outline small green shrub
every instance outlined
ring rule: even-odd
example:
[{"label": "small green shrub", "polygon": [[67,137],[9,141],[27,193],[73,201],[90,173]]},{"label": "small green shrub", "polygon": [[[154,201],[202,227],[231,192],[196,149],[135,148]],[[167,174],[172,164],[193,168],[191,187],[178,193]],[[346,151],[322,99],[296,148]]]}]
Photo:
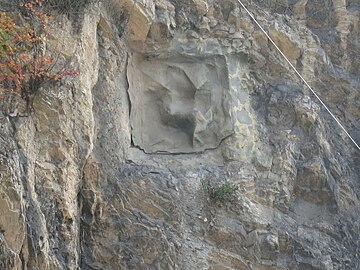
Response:
[{"label": "small green shrub", "polygon": [[204,190],[207,194],[211,200],[217,203],[226,203],[232,201],[234,201],[236,197],[236,192],[239,188],[237,186],[228,182],[225,182],[224,184],[216,186],[212,185],[209,180],[207,180],[202,182],[202,186]]}]

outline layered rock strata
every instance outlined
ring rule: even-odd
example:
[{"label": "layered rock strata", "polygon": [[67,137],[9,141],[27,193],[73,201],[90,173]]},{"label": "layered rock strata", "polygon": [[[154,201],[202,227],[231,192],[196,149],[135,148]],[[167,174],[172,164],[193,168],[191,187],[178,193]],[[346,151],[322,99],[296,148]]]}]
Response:
[{"label": "layered rock strata", "polygon": [[[210,0],[110,0],[88,6],[81,21],[73,22],[66,16],[57,16],[48,47],[70,61],[79,69],[79,76],[62,84],[44,86],[34,98],[34,113],[27,118],[15,113],[0,116],[0,269],[205,269],[222,270],[229,269],[360,269],[360,204],[359,153],[328,114],[318,103],[235,0],[214,1]],[[356,141],[360,141],[359,45],[359,19],[360,7],[356,1],[319,0],[243,1],[287,56],[344,124]],[[234,197],[226,203],[215,202],[202,185],[208,182],[215,191],[227,182],[237,187]]]}]

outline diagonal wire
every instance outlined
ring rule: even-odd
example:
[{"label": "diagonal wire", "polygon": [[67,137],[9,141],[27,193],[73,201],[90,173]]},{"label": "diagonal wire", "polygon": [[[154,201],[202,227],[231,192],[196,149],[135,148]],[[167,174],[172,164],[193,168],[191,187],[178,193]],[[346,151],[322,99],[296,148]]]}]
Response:
[{"label": "diagonal wire", "polygon": [[258,22],[252,14],[241,1],[242,0],[237,0],[239,3],[241,5],[251,18],[257,25],[266,36],[269,40],[284,58],[291,67],[304,83],[318,100],[321,104],[332,117],[340,127],[354,144],[359,151],[360,147],[345,128],[337,118],[330,110],[322,100],[316,93],[313,89],[298,71],[281,50],[272,39],[269,35]]}]

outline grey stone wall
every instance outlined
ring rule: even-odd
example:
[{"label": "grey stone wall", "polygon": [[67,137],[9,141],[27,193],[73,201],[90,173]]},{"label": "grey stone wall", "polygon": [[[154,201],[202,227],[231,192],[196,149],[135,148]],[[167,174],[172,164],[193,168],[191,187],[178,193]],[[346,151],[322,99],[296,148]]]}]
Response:
[{"label": "grey stone wall", "polygon": [[[360,269],[359,153],[274,49],[236,1],[191,0],[187,1],[147,0],[114,0],[88,7],[83,18],[76,26],[65,16],[57,16],[48,46],[70,60],[79,68],[79,77],[61,84],[44,86],[34,100],[34,113],[28,117],[0,115],[0,269],[177,269],[182,270],[223,269]],[[359,78],[358,57],[359,9],[354,1],[295,1],[244,1],[279,46],[344,124],[355,139],[359,142]],[[223,203],[214,200],[213,196],[225,182],[238,188],[230,201]],[[210,193],[203,188],[204,182],[211,185]]]}]

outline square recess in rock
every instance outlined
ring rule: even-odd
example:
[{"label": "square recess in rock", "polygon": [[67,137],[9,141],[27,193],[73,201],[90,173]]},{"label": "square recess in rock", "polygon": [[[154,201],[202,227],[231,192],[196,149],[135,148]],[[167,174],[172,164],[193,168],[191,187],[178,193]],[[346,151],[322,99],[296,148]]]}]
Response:
[{"label": "square recess in rock", "polygon": [[194,56],[183,56],[151,57],[135,54],[130,57],[128,67],[129,93],[131,104],[130,118],[132,130],[132,137],[134,145],[141,148],[147,153],[194,153],[218,147],[222,140],[233,132],[228,103],[229,89],[228,75],[225,57],[221,56],[202,57]]}]

